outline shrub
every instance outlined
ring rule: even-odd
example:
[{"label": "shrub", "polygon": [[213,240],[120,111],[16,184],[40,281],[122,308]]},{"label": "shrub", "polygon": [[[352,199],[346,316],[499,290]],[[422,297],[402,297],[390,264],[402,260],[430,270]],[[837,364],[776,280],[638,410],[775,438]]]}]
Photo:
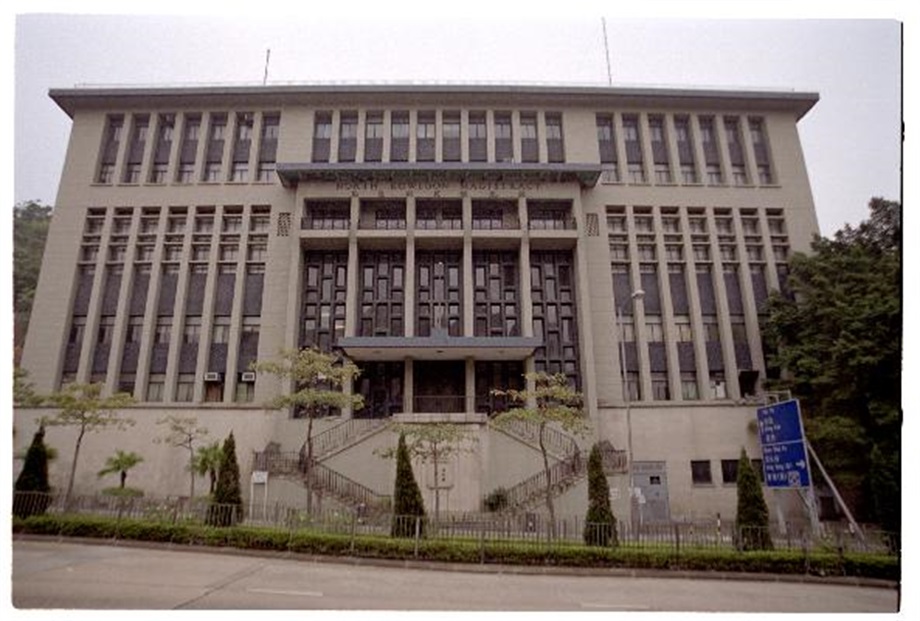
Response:
[{"label": "shrub", "polygon": [[137,498],[145,496],[143,490],[131,487],[111,487],[101,490],[101,495],[123,498]]},{"label": "shrub", "polygon": [[610,491],[603,469],[602,457],[599,447],[596,443],[590,453],[588,463],[588,506],[583,537],[586,545],[603,547],[614,546],[618,543],[615,517],[610,506]]},{"label": "shrub", "polygon": [[393,496],[394,500],[393,519],[391,527],[391,537],[414,537],[417,519],[419,522],[419,534],[423,537],[425,528],[425,513],[424,504],[421,493],[414,476],[404,434],[400,434],[398,442],[395,487]]},{"label": "shrub", "polygon": [[224,442],[222,449],[222,455],[212,504],[208,507],[207,524],[214,526],[229,526],[238,522],[242,517],[242,504],[239,468],[235,452],[235,440],[232,431]]},{"label": "shrub", "polygon": [[736,537],[735,542],[739,550],[768,550],[773,548],[772,542],[769,530],[769,514],[764,498],[761,484],[753,469],[745,450],[742,448],[738,466],[737,487]]},{"label": "shrub", "polygon": [[34,435],[25,457],[23,468],[16,480],[14,487],[15,493],[13,511],[15,516],[23,518],[38,514],[43,514],[51,504],[50,487],[48,477],[48,450],[44,443],[45,430],[42,424]]},{"label": "shrub", "polygon": [[484,509],[489,512],[498,512],[506,508],[508,504],[508,491],[503,487],[498,487],[487,495],[483,500]]}]

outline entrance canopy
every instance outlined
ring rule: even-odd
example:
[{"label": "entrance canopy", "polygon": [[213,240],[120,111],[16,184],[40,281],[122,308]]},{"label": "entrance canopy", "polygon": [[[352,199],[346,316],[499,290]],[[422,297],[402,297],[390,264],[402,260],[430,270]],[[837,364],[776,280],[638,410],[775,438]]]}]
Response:
[{"label": "entrance canopy", "polygon": [[403,360],[407,358],[433,360],[462,360],[468,358],[499,361],[522,360],[533,354],[534,350],[543,344],[542,337],[450,337],[443,334],[427,337],[346,337],[338,339],[337,343],[351,359],[359,361],[378,360]]}]

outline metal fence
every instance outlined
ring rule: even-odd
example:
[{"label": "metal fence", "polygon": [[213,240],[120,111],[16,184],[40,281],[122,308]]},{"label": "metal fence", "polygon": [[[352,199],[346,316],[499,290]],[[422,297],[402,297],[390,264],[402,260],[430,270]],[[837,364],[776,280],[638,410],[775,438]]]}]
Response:
[{"label": "metal fence", "polygon": [[396,536],[425,540],[468,541],[491,546],[532,546],[545,549],[565,545],[585,545],[586,540],[595,545],[617,545],[622,549],[676,554],[761,548],[768,540],[771,549],[809,554],[814,552],[900,554],[900,535],[865,527],[861,535],[837,523],[824,523],[820,535],[806,525],[774,525],[767,529],[736,528],[731,522],[708,521],[634,525],[619,521],[615,530],[604,524],[586,524],[581,517],[568,517],[550,521],[541,513],[529,512],[512,515],[489,513],[447,513],[437,517],[395,516],[391,513],[372,511],[365,506],[350,509],[311,511],[278,503],[266,506],[248,506],[216,505],[203,498],[190,501],[186,498],[121,498],[109,496],[74,496],[68,501],[61,495],[16,491],[13,501],[13,514],[22,517],[40,514],[65,515],[89,515],[172,523],[194,523],[225,526],[233,524],[307,532],[347,535],[354,537],[363,535]]}]

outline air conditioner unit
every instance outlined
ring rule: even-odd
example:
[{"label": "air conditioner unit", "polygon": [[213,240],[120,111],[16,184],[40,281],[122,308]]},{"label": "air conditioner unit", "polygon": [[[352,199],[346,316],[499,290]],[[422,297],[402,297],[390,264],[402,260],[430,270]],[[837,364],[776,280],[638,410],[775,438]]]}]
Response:
[{"label": "air conditioner unit", "polygon": [[256,382],[256,373],[250,371],[241,373],[240,380],[242,382]]},{"label": "air conditioner unit", "polygon": [[204,376],[204,382],[219,382],[222,378],[222,374],[218,372],[206,372]]}]

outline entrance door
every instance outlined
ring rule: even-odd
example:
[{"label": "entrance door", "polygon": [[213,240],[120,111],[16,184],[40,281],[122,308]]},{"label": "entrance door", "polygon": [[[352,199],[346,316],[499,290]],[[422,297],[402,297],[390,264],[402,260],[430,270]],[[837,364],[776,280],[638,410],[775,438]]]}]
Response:
[{"label": "entrance door", "polygon": [[632,520],[634,524],[655,523],[666,522],[670,520],[667,482],[666,467],[666,462],[633,462],[632,467],[631,484],[633,497],[631,502],[632,510]]},{"label": "entrance door", "polygon": [[414,377],[414,411],[418,413],[460,413],[465,411],[465,361],[426,361],[416,360],[413,365]]}]

